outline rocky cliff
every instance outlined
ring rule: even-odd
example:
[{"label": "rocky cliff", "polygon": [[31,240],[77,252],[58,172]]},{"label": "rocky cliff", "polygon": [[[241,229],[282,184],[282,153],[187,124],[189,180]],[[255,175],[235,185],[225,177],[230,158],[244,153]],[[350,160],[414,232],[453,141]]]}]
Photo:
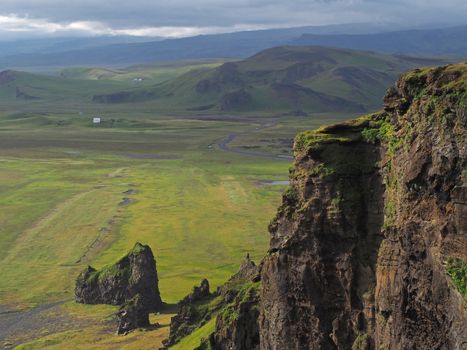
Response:
[{"label": "rocky cliff", "polygon": [[133,249],[116,263],[105,267],[99,271],[89,266],[80,274],[76,282],[75,295],[75,300],[80,303],[93,304],[102,304],[123,305],[133,300],[130,305],[136,304],[133,299],[138,295],[138,300],[137,305],[149,311],[159,311],[163,305],[160,295],[158,285],[158,278],[154,256],[149,246],[136,243]]},{"label": "rocky cliff", "polygon": [[[465,264],[467,260],[466,206],[467,86],[467,63],[432,69],[416,70],[401,77],[396,86],[387,92],[384,111],[346,123],[300,134],[295,141],[295,165],[291,173],[291,185],[271,226],[271,248],[263,263],[260,322],[261,349],[460,349],[467,338],[465,290]],[[459,285],[448,276],[444,264],[454,258],[464,270],[464,282]]]},{"label": "rocky cliff", "polygon": [[[295,162],[290,174],[290,187],[283,197],[283,202],[270,226],[271,239],[270,250],[261,264],[261,285],[259,297],[245,298],[253,302],[238,309],[235,319],[250,318],[248,324],[232,323],[228,333],[219,321],[209,343],[212,349],[246,350],[257,347],[263,350],[374,349],[464,349],[467,343],[467,161],[467,62],[438,68],[415,70],[402,76],[385,97],[384,110],[349,122],[305,132],[297,136],[294,147]],[[259,344],[231,343],[231,333],[241,334],[245,331],[256,333]]]}]

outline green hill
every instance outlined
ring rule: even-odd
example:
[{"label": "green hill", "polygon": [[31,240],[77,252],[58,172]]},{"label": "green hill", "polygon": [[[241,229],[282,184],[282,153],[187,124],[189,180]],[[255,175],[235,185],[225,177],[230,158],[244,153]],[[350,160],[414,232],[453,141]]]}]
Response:
[{"label": "green hill", "polygon": [[133,111],[140,109],[160,114],[186,114],[199,113],[208,114],[229,113],[306,115],[312,113],[343,112],[358,113],[378,109],[385,91],[400,73],[416,67],[445,63],[441,60],[417,58],[350,50],[309,46],[311,47],[279,47],[263,51],[245,60],[228,62],[208,60],[148,64],[116,69],[99,67],[91,68],[69,68],[54,76],[6,70],[0,73],[0,100],[3,110],[44,111],[88,111],[92,113],[115,109],[114,104],[126,104],[126,108]]},{"label": "green hill", "polygon": [[38,102],[57,102],[69,100],[78,100],[87,101],[95,94],[104,91],[112,91],[126,88],[129,84],[106,80],[94,82],[83,80],[72,80],[67,78],[8,70],[0,73],[0,101],[5,102],[10,102],[17,101],[22,103],[26,100],[30,100]]},{"label": "green hill", "polygon": [[94,95],[93,101],[100,103],[119,103],[152,101],[156,106],[198,111],[262,111],[291,112],[297,114],[321,112],[346,111],[350,112],[370,110],[378,107],[386,89],[399,74],[413,67],[440,64],[441,60],[416,58],[349,50],[318,47],[278,47],[263,51],[243,61],[225,63],[218,67],[193,70],[181,76],[150,87],[131,89],[111,94]]}]

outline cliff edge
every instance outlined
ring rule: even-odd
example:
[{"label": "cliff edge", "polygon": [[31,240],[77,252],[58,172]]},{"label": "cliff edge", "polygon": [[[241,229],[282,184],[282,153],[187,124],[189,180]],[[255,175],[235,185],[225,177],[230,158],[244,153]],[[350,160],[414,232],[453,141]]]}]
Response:
[{"label": "cliff edge", "polygon": [[[386,95],[384,111],[363,117],[353,121],[299,134],[295,142],[295,165],[290,175],[291,185],[275,218],[270,226],[272,248],[263,263],[260,311],[260,329],[261,349],[461,349],[467,338],[466,287],[467,238],[466,225],[467,68],[467,63],[437,68],[416,70],[404,75]],[[453,263],[459,268],[459,281],[453,279],[449,269]]]}]

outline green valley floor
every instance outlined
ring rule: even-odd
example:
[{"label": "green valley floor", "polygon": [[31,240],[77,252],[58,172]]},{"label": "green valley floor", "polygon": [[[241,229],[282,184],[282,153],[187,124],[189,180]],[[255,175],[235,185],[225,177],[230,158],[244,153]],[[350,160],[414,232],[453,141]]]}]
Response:
[{"label": "green valley floor", "polygon": [[296,132],[350,117],[346,115],[313,115],[306,117],[185,117],[163,116],[131,119],[126,126],[113,127],[75,122],[35,124],[38,119],[28,117],[19,124],[6,113],[0,117],[0,347],[24,349],[48,348],[53,349],[141,349],[157,347],[167,335],[171,313],[152,316],[152,321],[162,324],[160,329],[134,332],[124,338],[115,335],[114,307],[78,305],[73,302],[74,282],[79,272],[88,264],[98,268],[115,261],[138,241],[151,246],[156,256],[162,300],[174,304],[189,292],[203,278],[208,278],[213,289],[222,284],[235,271],[248,252],[257,261],[266,253],[269,239],[267,229],[285,188],[291,161],[291,141]]}]

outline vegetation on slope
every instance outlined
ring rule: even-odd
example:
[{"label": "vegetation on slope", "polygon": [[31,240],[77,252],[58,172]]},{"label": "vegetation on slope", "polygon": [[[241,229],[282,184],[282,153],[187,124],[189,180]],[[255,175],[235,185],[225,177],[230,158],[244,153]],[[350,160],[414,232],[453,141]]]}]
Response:
[{"label": "vegetation on slope", "polygon": [[[415,67],[420,63],[409,58],[348,50],[315,47],[279,47],[263,51],[243,61],[226,63],[217,68],[192,71],[180,77],[150,88],[128,90],[112,95],[100,95],[95,97],[95,101],[109,103],[151,100],[156,104],[175,104],[186,109],[210,111],[282,111],[298,114],[305,114],[309,112],[338,111],[362,112],[366,109],[372,109],[379,105],[386,89],[401,72]],[[424,62],[434,64],[441,61],[432,60]]]}]

